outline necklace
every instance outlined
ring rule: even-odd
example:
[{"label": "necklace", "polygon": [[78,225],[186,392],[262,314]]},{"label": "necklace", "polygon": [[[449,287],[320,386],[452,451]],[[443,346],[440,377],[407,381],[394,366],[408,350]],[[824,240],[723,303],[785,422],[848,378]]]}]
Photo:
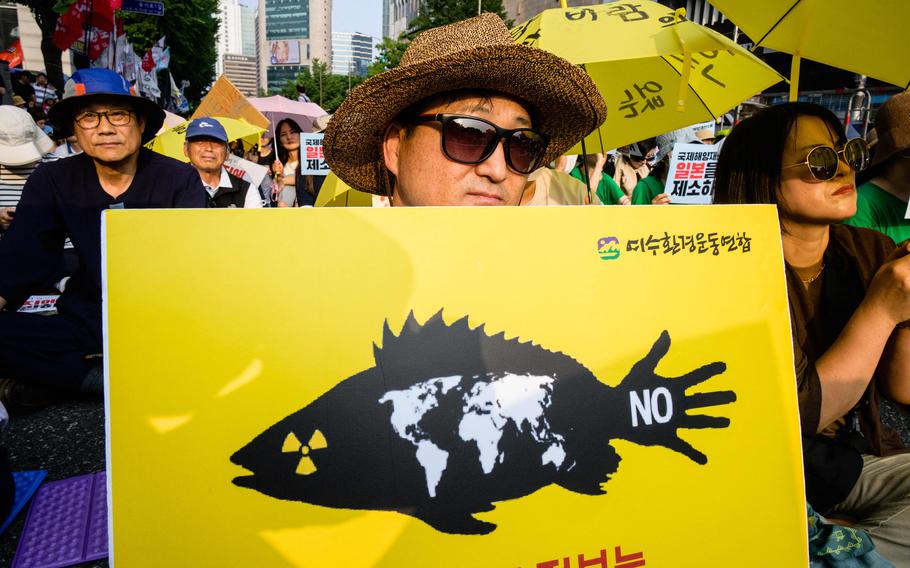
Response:
[{"label": "necklace", "polygon": [[808,285],[814,282],[820,277],[824,270],[825,265],[823,261],[818,270],[814,275],[807,279],[802,278],[802,276],[798,276],[804,285]]}]

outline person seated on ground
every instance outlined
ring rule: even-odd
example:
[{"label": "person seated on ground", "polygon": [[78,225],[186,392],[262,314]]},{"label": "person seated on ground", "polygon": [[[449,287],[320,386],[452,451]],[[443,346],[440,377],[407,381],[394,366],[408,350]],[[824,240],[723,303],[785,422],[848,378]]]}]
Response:
[{"label": "person seated on ground", "polygon": [[892,241],[878,232],[840,224],[856,212],[855,172],[864,168],[869,154],[863,139],[846,140],[842,124],[829,110],[810,103],[791,103],[763,109],[734,127],[720,152],[715,189],[715,203],[768,203],[778,205],[792,326],[808,500],[815,510],[868,531],[881,554],[899,566],[910,566],[910,459],[895,432],[882,425],[878,405],[881,394],[901,404],[910,403],[910,257],[907,246],[896,249]]},{"label": "person seated on ground", "polygon": [[541,164],[552,162],[605,120],[607,107],[590,77],[571,62],[537,48],[515,44],[504,21],[492,14],[486,14],[424,32],[411,41],[398,67],[371,78],[355,88],[336,111],[324,136],[325,159],[336,176],[353,188],[385,197],[392,206],[461,205],[518,205],[529,174]]},{"label": "person seated on ground", "polygon": [[861,176],[861,183],[857,190],[857,213],[845,222],[850,225],[869,228],[882,232],[898,243],[910,239],[910,220],[905,218],[910,198],[910,92],[905,92],[894,96],[883,104],[876,116],[877,150],[869,171]]},{"label": "person seated on ground", "polygon": [[[64,158],[83,152],[76,137],[71,135],[63,138],[55,138],[56,147],[53,153],[56,157]],[[59,132],[55,131],[55,136],[59,136]]]},{"label": "person seated on ground", "polygon": [[1,105],[0,110],[0,239],[9,228],[13,221],[16,207],[21,198],[22,190],[29,177],[41,163],[53,161],[58,158],[50,153],[54,148],[53,142],[38,126],[26,111],[10,105]]},{"label": "person seated on ground", "polygon": [[28,71],[21,71],[17,73],[12,85],[14,93],[22,99],[22,103],[26,104],[30,101],[35,101],[35,91],[32,85],[33,75]]},{"label": "person seated on ground", "polygon": [[674,144],[702,144],[703,142],[696,136],[691,127],[688,127],[658,136],[656,140],[657,146],[657,152],[654,157],[654,164],[648,175],[640,180],[633,191],[631,202],[635,205],[662,205],[671,203],[671,198],[665,191],[667,177]]},{"label": "person seated on ground", "polygon": [[602,205],[625,205],[630,204],[631,200],[620,188],[610,176],[604,174],[604,168],[606,161],[606,157],[604,153],[586,154],[584,160],[579,162],[571,172],[571,176],[584,183],[586,175],[589,179],[588,186]]},{"label": "person seated on ground", "polygon": [[249,182],[231,174],[223,167],[229,152],[227,133],[219,121],[213,118],[203,117],[193,120],[187,127],[185,138],[184,153],[199,173],[202,183],[209,197],[209,206],[216,208],[234,207],[239,208],[262,208],[262,200],[257,188],[251,188]]},{"label": "person seated on ground", "polygon": [[[13,222],[0,244],[0,310],[0,347],[0,401],[15,408],[17,401],[36,391],[57,395],[79,391],[101,393],[100,376],[95,372],[102,349],[101,280],[101,213],[106,209],[205,207],[207,198],[197,173],[191,166],[141,147],[161,127],[165,113],[153,101],[134,95],[128,83],[113,71],[99,68],[78,70],[66,84],[63,100],[53,107],[51,119],[55,127],[74,134],[85,153],[39,166],[26,183]],[[80,263],[57,303],[58,315],[46,316],[15,311],[36,287],[48,278],[59,262],[67,235],[71,239]]]},{"label": "person seated on ground", "polygon": [[300,134],[302,130],[293,119],[282,119],[276,126],[277,148],[277,155],[272,167],[272,173],[274,177],[273,193],[278,207],[291,207],[295,205],[297,194],[297,183],[300,172]]},{"label": "person seated on ground", "polygon": [[612,177],[624,194],[630,198],[638,182],[650,173],[651,163],[657,151],[656,138],[649,138],[631,145],[622,147],[618,150],[614,160],[614,170]]}]

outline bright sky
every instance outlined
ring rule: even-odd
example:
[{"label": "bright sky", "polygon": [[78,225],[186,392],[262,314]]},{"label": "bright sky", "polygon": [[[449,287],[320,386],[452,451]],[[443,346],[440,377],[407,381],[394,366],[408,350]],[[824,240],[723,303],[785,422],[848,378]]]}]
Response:
[{"label": "bright sky", "polygon": [[[382,14],[382,0],[331,0],[333,8],[332,23],[332,31],[345,32],[358,32],[381,40],[382,26],[381,22]],[[241,3],[253,7],[258,6],[258,0],[241,0]]]}]

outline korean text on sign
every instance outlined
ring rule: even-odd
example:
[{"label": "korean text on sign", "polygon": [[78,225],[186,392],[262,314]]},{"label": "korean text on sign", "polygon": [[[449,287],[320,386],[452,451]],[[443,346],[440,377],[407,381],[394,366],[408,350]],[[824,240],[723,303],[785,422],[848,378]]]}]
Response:
[{"label": "korean text on sign", "polygon": [[324,176],[328,174],[330,169],[324,157],[323,144],[323,133],[301,133],[301,155],[300,159],[302,175],[320,175]]},{"label": "korean text on sign", "polygon": [[675,144],[673,149],[667,177],[665,184],[665,193],[670,196],[671,203],[678,204],[710,204],[713,200],[714,187],[717,159],[719,149],[715,146],[696,144]]}]

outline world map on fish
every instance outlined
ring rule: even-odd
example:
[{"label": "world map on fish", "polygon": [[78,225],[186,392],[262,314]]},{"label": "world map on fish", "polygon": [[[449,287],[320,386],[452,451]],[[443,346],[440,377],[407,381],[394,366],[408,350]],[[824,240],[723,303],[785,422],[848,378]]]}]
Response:
[{"label": "world map on fish", "polygon": [[465,443],[475,445],[478,451],[480,466],[484,474],[489,474],[507,458],[501,444],[505,426],[509,423],[520,436],[528,436],[541,447],[541,464],[561,468],[566,460],[563,436],[552,431],[545,415],[553,394],[554,377],[504,373],[506,374],[466,378],[459,376],[439,377],[415,384],[407,389],[386,392],[379,400],[380,404],[390,403],[392,408],[390,420],[395,434],[414,445],[416,459],[424,470],[429,497],[436,497],[438,485],[449,464],[450,452],[442,448],[434,438],[440,439],[439,433],[428,430],[421,424],[428,415],[435,412],[458,413],[463,415],[458,425],[458,438]]}]

